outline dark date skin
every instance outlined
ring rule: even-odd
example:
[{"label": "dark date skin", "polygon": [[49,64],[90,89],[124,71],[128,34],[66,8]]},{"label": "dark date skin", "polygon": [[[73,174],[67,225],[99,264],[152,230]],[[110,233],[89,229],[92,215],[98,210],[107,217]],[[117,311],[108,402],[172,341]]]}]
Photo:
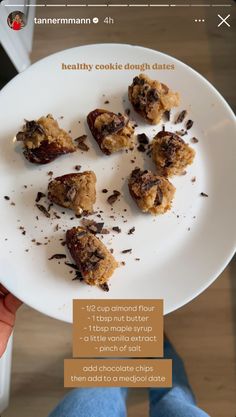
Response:
[{"label": "dark date skin", "polygon": [[37,164],[46,164],[51,162],[61,155],[74,152],[74,151],[65,147],[58,145],[58,143],[54,142],[49,143],[47,140],[44,140],[38,148],[33,149],[25,148],[23,152],[25,157],[29,162]]}]

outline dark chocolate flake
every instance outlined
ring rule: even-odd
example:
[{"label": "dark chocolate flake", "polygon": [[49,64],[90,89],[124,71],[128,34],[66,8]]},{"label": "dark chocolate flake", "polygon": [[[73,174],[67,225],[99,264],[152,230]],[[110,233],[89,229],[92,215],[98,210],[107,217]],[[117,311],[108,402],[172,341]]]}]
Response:
[{"label": "dark chocolate flake", "polygon": [[70,262],[65,262],[65,266],[66,265],[73,269],[78,270],[79,270],[78,266],[76,264],[68,263]]},{"label": "dark chocolate flake", "polygon": [[42,205],[40,204],[36,204],[36,206],[46,217],[50,218],[50,214],[46,208]]},{"label": "dark chocolate flake", "polygon": [[132,235],[135,231],[135,227],[133,227],[128,231],[128,235]]},{"label": "dark chocolate flake", "polygon": [[112,227],[112,230],[118,233],[121,233],[121,231],[120,227],[116,226]]},{"label": "dark chocolate flake", "polygon": [[42,198],[47,196],[43,193],[41,192],[38,192],[36,197],[35,202],[39,202],[41,199]]},{"label": "dark chocolate flake", "polygon": [[182,123],[187,114],[187,112],[188,111],[184,110],[180,112],[176,120],[175,119],[175,124]]},{"label": "dark chocolate flake", "polygon": [[207,194],[203,192],[202,193],[201,191],[200,196],[204,197],[208,197],[208,194]]},{"label": "dark chocolate flake", "polygon": [[89,147],[84,143],[87,138],[87,135],[83,135],[75,139],[76,144],[77,142],[77,146],[80,150],[84,151],[88,151],[89,149]]},{"label": "dark chocolate flake", "polygon": [[186,128],[187,130],[191,129],[193,125],[193,121],[189,119],[186,123]]},{"label": "dark chocolate flake", "polygon": [[66,255],[64,254],[56,254],[52,255],[49,259],[48,257],[48,260],[57,259],[62,259],[66,258]]},{"label": "dark chocolate flake", "polygon": [[124,249],[126,250],[122,250],[121,253],[126,254],[127,253],[131,253],[132,251],[132,249]]},{"label": "dark chocolate flake", "polygon": [[112,195],[111,195],[107,198],[107,202],[111,205],[112,205],[116,202],[117,198],[122,194],[119,191],[115,190],[114,190]]}]

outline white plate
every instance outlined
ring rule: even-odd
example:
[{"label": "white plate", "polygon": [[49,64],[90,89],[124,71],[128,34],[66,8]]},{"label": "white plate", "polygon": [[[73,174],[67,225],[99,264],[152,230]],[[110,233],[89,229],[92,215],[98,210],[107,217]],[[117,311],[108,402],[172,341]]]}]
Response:
[{"label": "white plate", "polygon": [[[164,298],[165,313],[171,312],[194,298],[213,282],[232,257],[235,246],[235,142],[235,120],[232,111],[218,92],[201,76],[186,65],[167,55],[137,46],[109,44],[101,44],[73,48],[50,56],[33,65],[10,82],[0,93],[0,117],[1,135],[0,176],[1,239],[0,243],[1,265],[1,282],[11,291],[26,303],[47,315],[70,322],[72,318],[72,298]],[[192,146],[196,149],[196,158],[186,175],[172,179],[177,190],[172,211],[157,218],[140,213],[127,192],[127,176],[136,165],[154,168],[150,159],[144,161],[142,153],[137,153],[137,164],[131,164],[132,153],[118,153],[109,157],[103,155],[89,133],[86,124],[86,114],[98,106],[121,112],[130,107],[127,98],[127,87],[140,71],[61,71],[61,62],[69,64],[86,62],[92,64],[117,63],[163,63],[175,65],[175,70],[147,71],[148,75],[165,83],[181,94],[181,105],[172,115],[183,109],[187,109],[194,124],[185,140],[189,141],[194,135],[200,142]],[[97,207],[104,212],[105,227],[120,226],[122,234],[106,235],[103,241],[113,248],[116,260],[125,261],[126,265],[118,268],[110,282],[110,292],[106,293],[97,288],[93,288],[72,279],[69,268],[64,265],[64,259],[59,264],[57,260],[47,261],[54,253],[64,253],[65,247],[61,246],[59,239],[65,237],[62,231],[80,222],[69,220],[74,215],[69,211],[59,219],[49,220],[33,206],[37,191],[45,192],[49,180],[48,171],[53,171],[55,176],[71,172],[76,164],[82,165],[82,170],[93,169],[97,176]],[[83,153],[79,152],[59,158],[51,164],[39,166],[28,163],[12,139],[22,125],[24,118],[31,120],[50,113],[59,119],[60,126],[71,130],[74,138],[87,132],[90,151]],[[103,188],[122,190],[122,199],[115,204],[113,213],[106,201],[107,195],[100,192]],[[146,126],[132,111],[131,115],[139,124],[138,132],[146,132],[151,138],[161,127]],[[49,245],[36,246],[31,239],[44,243],[46,235],[52,239]],[[166,129],[179,129],[180,125],[167,124]],[[121,254],[122,250],[132,248],[132,254]],[[127,235],[128,230],[135,225],[134,235]],[[20,225],[26,229],[26,235],[21,234]],[[55,233],[55,224],[63,228]],[[207,193],[209,197],[200,197],[201,192]],[[4,200],[4,195],[10,196],[10,201]],[[115,213],[116,220],[108,217]],[[190,181],[196,175],[196,183]],[[57,212],[65,211],[57,207]],[[107,99],[110,103],[105,105]]]}]

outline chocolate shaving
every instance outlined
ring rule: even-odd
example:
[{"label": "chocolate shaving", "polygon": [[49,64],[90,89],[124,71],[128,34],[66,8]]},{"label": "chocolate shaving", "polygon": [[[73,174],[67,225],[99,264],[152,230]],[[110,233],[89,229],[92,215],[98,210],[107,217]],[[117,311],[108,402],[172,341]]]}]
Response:
[{"label": "chocolate shaving", "polygon": [[75,264],[70,263],[68,262],[64,262],[65,264],[66,265],[73,269],[77,270],[78,272],[79,269],[77,265]]},{"label": "chocolate shaving", "polygon": [[192,128],[194,122],[192,120],[188,120],[186,124],[186,129],[188,130]]},{"label": "chocolate shaving", "polygon": [[82,222],[83,226],[85,226],[87,230],[88,231],[94,234],[108,234],[109,232],[107,229],[103,228],[104,224],[104,222],[97,222],[93,220],[91,220],[83,219]]},{"label": "chocolate shaving", "polygon": [[150,179],[147,181],[141,184],[141,188],[142,192],[144,192],[148,191],[154,186],[159,184],[160,180],[158,178],[156,179],[150,180]]},{"label": "chocolate shaving", "polygon": [[83,281],[83,278],[81,273],[80,270],[76,270],[75,275],[76,276],[72,279],[73,281],[76,280]]},{"label": "chocolate shaving", "polygon": [[188,111],[184,110],[180,112],[176,120],[175,119],[175,124],[177,124],[183,122],[183,121],[187,114],[187,112]]},{"label": "chocolate shaving", "polygon": [[207,194],[203,192],[201,192],[200,195],[204,197],[208,197],[208,194]]},{"label": "chocolate shaving", "polygon": [[115,190],[114,190],[112,195],[111,195],[107,198],[107,202],[111,205],[112,205],[116,202],[117,198],[122,194],[119,191]]},{"label": "chocolate shaving", "polygon": [[132,249],[124,249],[126,250],[122,250],[121,253],[126,254],[127,253],[131,253],[132,251]]},{"label": "chocolate shaving", "polygon": [[167,121],[170,121],[170,111],[168,110],[167,109],[164,113],[164,117],[165,117]]},{"label": "chocolate shaving", "polygon": [[39,202],[41,199],[42,198],[47,196],[43,193],[41,192],[38,192],[36,197],[35,202]]},{"label": "chocolate shaving", "polygon": [[128,231],[128,235],[130,235],[134,233],[135,229],[135,227],[133,227]]},{"label": "chocolate shaving", "polygon": [[50,218],[50,214],[44,206],[40,204],[36,204],[36,206],[46,217]]},{"label": "chocolate shaving", "polygon": [[54,215],[56,219],[60,219],[61,217],[55,212],[53,212]]},{"label": "chocolate shaving", "polygon": [[154,206],[158,206],[162,204],[163,196],[163,194],[160,188],[158,187],[157,186],[156,198],[155,196]]},{"label": "chocolate shaving", "polygon": [[89,147],[84,143],[87,138],[87,135],[83,135],[75,139],[76,144],[77,142],[77,146],[80,150],[84,151],[88,151],[89,149]]},{"label": "chocolate shaving", "polygon": [[66,255],[64,254],[56,254],[52,255],[49,259],[48,257],[48,260],[57,259],[62,259],[66,258]]}]

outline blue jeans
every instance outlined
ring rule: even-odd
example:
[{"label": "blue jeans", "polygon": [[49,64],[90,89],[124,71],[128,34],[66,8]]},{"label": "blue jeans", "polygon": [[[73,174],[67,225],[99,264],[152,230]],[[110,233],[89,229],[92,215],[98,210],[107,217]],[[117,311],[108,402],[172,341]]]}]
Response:
[{"label": "blue jeans", "polygon": [[[173,360],[173,384],[172,388],[149,388],[150,417],[210,417],[205,412],[197,407],[194,396],[188,382],[183,363],[181,359],[176,352],[168,340],[165,340],[164,347],[164,358],[169,358]],[[127,417],[126,406],[127,388],[117,388],[111,387],[109,388],[83,388],[72,390],[57,406],[48,417]]]}]

